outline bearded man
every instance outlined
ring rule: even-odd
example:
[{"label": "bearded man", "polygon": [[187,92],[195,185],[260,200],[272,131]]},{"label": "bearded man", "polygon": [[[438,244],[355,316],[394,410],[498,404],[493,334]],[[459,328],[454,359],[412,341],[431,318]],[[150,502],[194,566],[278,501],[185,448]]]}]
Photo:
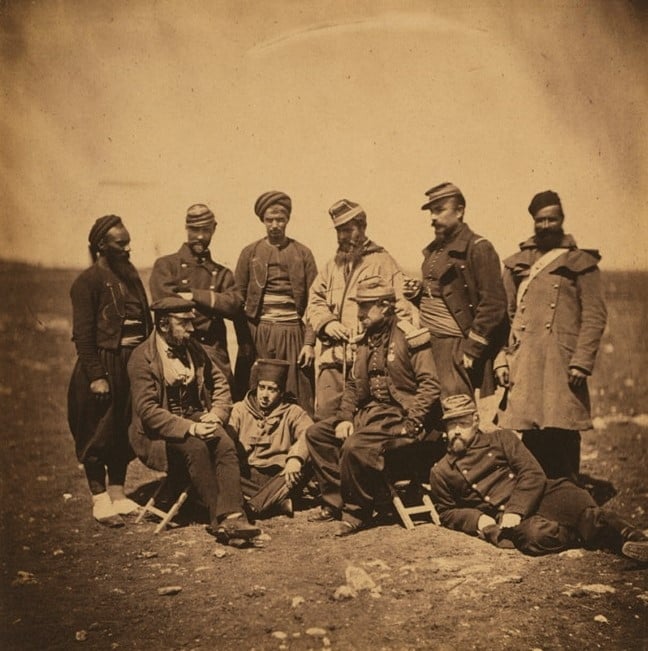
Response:
[{"label": "bearded man", "polygon": [[146,295],[137,271],[130,262],[130,236],[119,216],[107,215],[96,220],[89,234],[89,247],[93,264],[74,281],[70,292],[73,311],[73,339],[78,354],[68,391],[68,421],[75,442],[77,458],[83,464],[93,501],[92,517],[106,526],[120,526],[124,524],[121,515],[133,512],[139,506],[125,496],[124,488],[127,466],[133,455],[128,442],[128,430],[131,409],[130,388],[126,367],[132,351],[151,332],[152,326]]},{"label": "bearded man", "polygon": [[310,518],[315,521],[341,520],[336,536],[347,536],[367,527],[371,522],[377,494],[384,485],[380,475],[385,467],[384,453],[388,450],[409,446],[419,440],[439,438],[438,432],[434,432],[434,407],[438,405],[439,387],[427,331],[415,341],[407,339],[408,325],[399,323],[395,310],[396,300],[394,288],[380,276],[372,276],[360,282],[354,296],[359,316],[365,333],[359,342],[353,372],[347,381],[339,408],[333,416],[314,424],[306,433],[306,440],[323,503],[320,513]]},{"label": "bearded man", "polygon": [[486,434],[480,430],[477,409],[471,395],[460,394],[445,398],[442,402],[448,440],[446,456],[433,466],[430,475],[431,494],[443,526],[477,536],[498,547],[515,548],[529,555],[541,555],[560,552],[571,547],[604,548],[642,562],[648,561],[648,537],[614,512],[599,507],[588,492],[566,478],[548,479],[535,458],[521,442],[515,432],[503,428]]},{"label": "bearded man", "polygon": [[505,342],[507,325],[506,318],[506,297],[501,278],[500,261],[492,244],[485,238],[474,233],[464,221],[466,201],[458,186],[446,182],[427,190],[427,200],[421,209],[429,211],[435,238],[423,251],[422,286],[418,292],[413,292],[411,297],[419,309],[420,324],[429,329],[443,396],[461,393],[471,393],[480,388],[482,397],[493,393],[494,387],[492,367],[492,360]]},{"label": "bearded man", "polygon": [[207,205],[195,204],[188,208],[185,220],[187,240],[176,253],[164,256],[155,261],[150,280],[151,297],[154,302],[164,297],[180,296],[196,303],[196,316],[192,336],[204,346],[211,359],[224,372],[232,388],[233,379],[227,345],[227,336],[224,318],[233,319],[237,326],[242,300],[231,271],[212,259],[209,248],[217,225],[214,215]]},{"label": "bearded man", "polygon": [[549,478],[566,477],[578,480],[580,461],[580,431],[592,428],[587,378],[591,374],[606,322],[607,314],[602,292],[597,251],[578,249],[574,238],[563,231],[564,215],[559,195],[549,190],[535,195],[528,208],[534,222],[535,235],[521,244],[519,252],[504,260],[503,280],[507,296],[511,328],[508,346],[497,358],[495,366],[498,380],[507,390],[498,419],[500,426],[521,431],[523,442],[537,458]]},{"label": "bearded man", "polygon": [[353,362],[351,343],[359,333],[357,304],[354,299],[358,283],[369,277],[379,276],[387,286],[393,288],[395,297],[395,310],[400,320],[408,321],[410,317],[410,305],[403,295],[403,272],[389,253],[381,246],[371,241],[366,235],[367,221],[366,213],[358,204],[343,198],[330,207],[329,213],[336,231],[338,246],[337,254],[320,270],[311,287],[307,316],[308,321],[321,342],[316,385],[316,420],[329,418],[337,413],[346,380],[350,373]]}]

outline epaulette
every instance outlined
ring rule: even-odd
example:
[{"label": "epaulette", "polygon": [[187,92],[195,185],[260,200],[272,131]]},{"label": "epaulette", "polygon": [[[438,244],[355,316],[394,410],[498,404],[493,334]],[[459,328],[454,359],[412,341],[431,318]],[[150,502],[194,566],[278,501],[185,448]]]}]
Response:
[{"label": "epaulette", "polygon": [[408,321],[398,320],[396,326],[404,333],[409,349],[413,350],[428,345],[431,339],[429,331],[427,328],[417,328]]}]

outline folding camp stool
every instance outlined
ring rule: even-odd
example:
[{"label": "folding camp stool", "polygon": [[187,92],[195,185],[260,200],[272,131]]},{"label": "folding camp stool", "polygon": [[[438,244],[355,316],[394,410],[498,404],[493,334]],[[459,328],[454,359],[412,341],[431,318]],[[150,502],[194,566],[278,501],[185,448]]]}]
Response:
[{"label": "folding camp stool", "polygon": [[160,533],[167,525],[172,526],[178,526],[172,523],[173,518],[177,515],[185,501],[187,500],[191,486],[190,483],[185,484],[179,495],[168,511],[165,511],[155,506],[155,502],[160,493],[171,484],[173,483],[167,474],[162,480],[155,492],[142,509],[134,522],[138,523],[144,518],[147,513],[151,513],[161,519],[154,531],[154,535]]},{"label": "folding camp stool", "polygon": [[392,504],[406,529],[410,530],[416,528],[412,515],[428,514],[434,524],[440,525],[440,518],[429,494],[430,488],[423,478],[427,478],[431,466],[440,455],[438,444],[426,441],[419,441],[407,446],[386,450],[385,468],[383,476],[389,492]]}]

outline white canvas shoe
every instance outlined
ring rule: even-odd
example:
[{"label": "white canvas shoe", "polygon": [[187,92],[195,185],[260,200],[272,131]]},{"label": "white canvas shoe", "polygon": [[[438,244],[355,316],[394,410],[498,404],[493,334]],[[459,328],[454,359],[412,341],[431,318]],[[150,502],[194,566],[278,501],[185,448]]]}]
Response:
[{"label": "white canvas shoe", "polygon": [[140,505],[126,497],[123,485],[109,485],[107,489],[108,494],[112,502],[113,507],[116,513],[123,515],[132,514],[140,509]]},{"label": "white canvas shoe", "polygon": [[92,495],[93,506],[92,513],[95,520],[105,526],[112,527],[119,527],[124,526],[124,521],[115,509],[108,493],[104,492],[96,495]]}]

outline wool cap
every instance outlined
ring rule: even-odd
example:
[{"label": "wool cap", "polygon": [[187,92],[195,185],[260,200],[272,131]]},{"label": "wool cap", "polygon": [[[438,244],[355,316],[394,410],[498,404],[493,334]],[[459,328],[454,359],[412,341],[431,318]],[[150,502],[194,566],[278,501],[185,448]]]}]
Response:
[{"label": "wool cap", "polygon": [[463,194],[457,186],[449,182],[445,182],[433,187],[426,191],[427,199],[426,203],[422,205],[421,210],[427,210],[436,202],[443,199],[446,199],[453,196],[459,196],[463,201]]},{"label": "wool cap", "polygon": [[211,210],[204,204],[194,204],[188,208],[186,216],[186,226],[197,227],[204,227],[214,225],[217,223]]},{"label": "wool cap", "polygon": [[123,226],[121,218],[116,215],[106,215],[97,219],[91,229],[88,238],[91,249],[96,251],[100,242],[110,229],[116,226]]},{"label": "wool cap", "polygon": [[156,313],[161,314],[169,314],[186,318],[195,317],[194,309],[196,306],[195,302],[187,300],[179,296],[166,296],[155,301],[150,305],[150,309]]},{"label": "wool cap", "polygon": [[558,194],[550,189],[536,194],[531,201],[528,208],[529,213],[534,216],[542,209],[549,206],[559,206],[562,213],[562,205]]},{"label": "wool cap", "polygon": [[395,300],[395,292],[393,286],[380,276],[376,275],[363,278],[358,281],[356,292],[355,296],[348,298],[357,303],[363,303],[374,302],[382,300]]},{"label": "wool cap", "polygon": [[477,407],[472,397],[466,394],[455,394],[442,399],[443,420],[447,420],[457,418],[477,412]]},{"label": "wool cap", "polygon": [[271,381],[276,383],[281,390],[285,390],[290,364],[288,361],[277,359],[257,359],[255,362],[251,371],[251,378],[253,378],[255,387],[260,381]]},{"label": "wool cap", "polygon": [[329,214],[332,218],[334,227],[340,226],[356,218],[360,217],[366,220],[366,214],[362,208],[355,202],[345,199],[341,199],[332,205],[329,209]]},{"label": "wool cap", "polygon": [[262,222],[265,211],[271,206],[277,204],[285,208],[287,212],[288,216],[290,216],[292,208],[292,202],[290,197],[282,191],[269,191],[262,194],[255,202],[254,211]]}]

